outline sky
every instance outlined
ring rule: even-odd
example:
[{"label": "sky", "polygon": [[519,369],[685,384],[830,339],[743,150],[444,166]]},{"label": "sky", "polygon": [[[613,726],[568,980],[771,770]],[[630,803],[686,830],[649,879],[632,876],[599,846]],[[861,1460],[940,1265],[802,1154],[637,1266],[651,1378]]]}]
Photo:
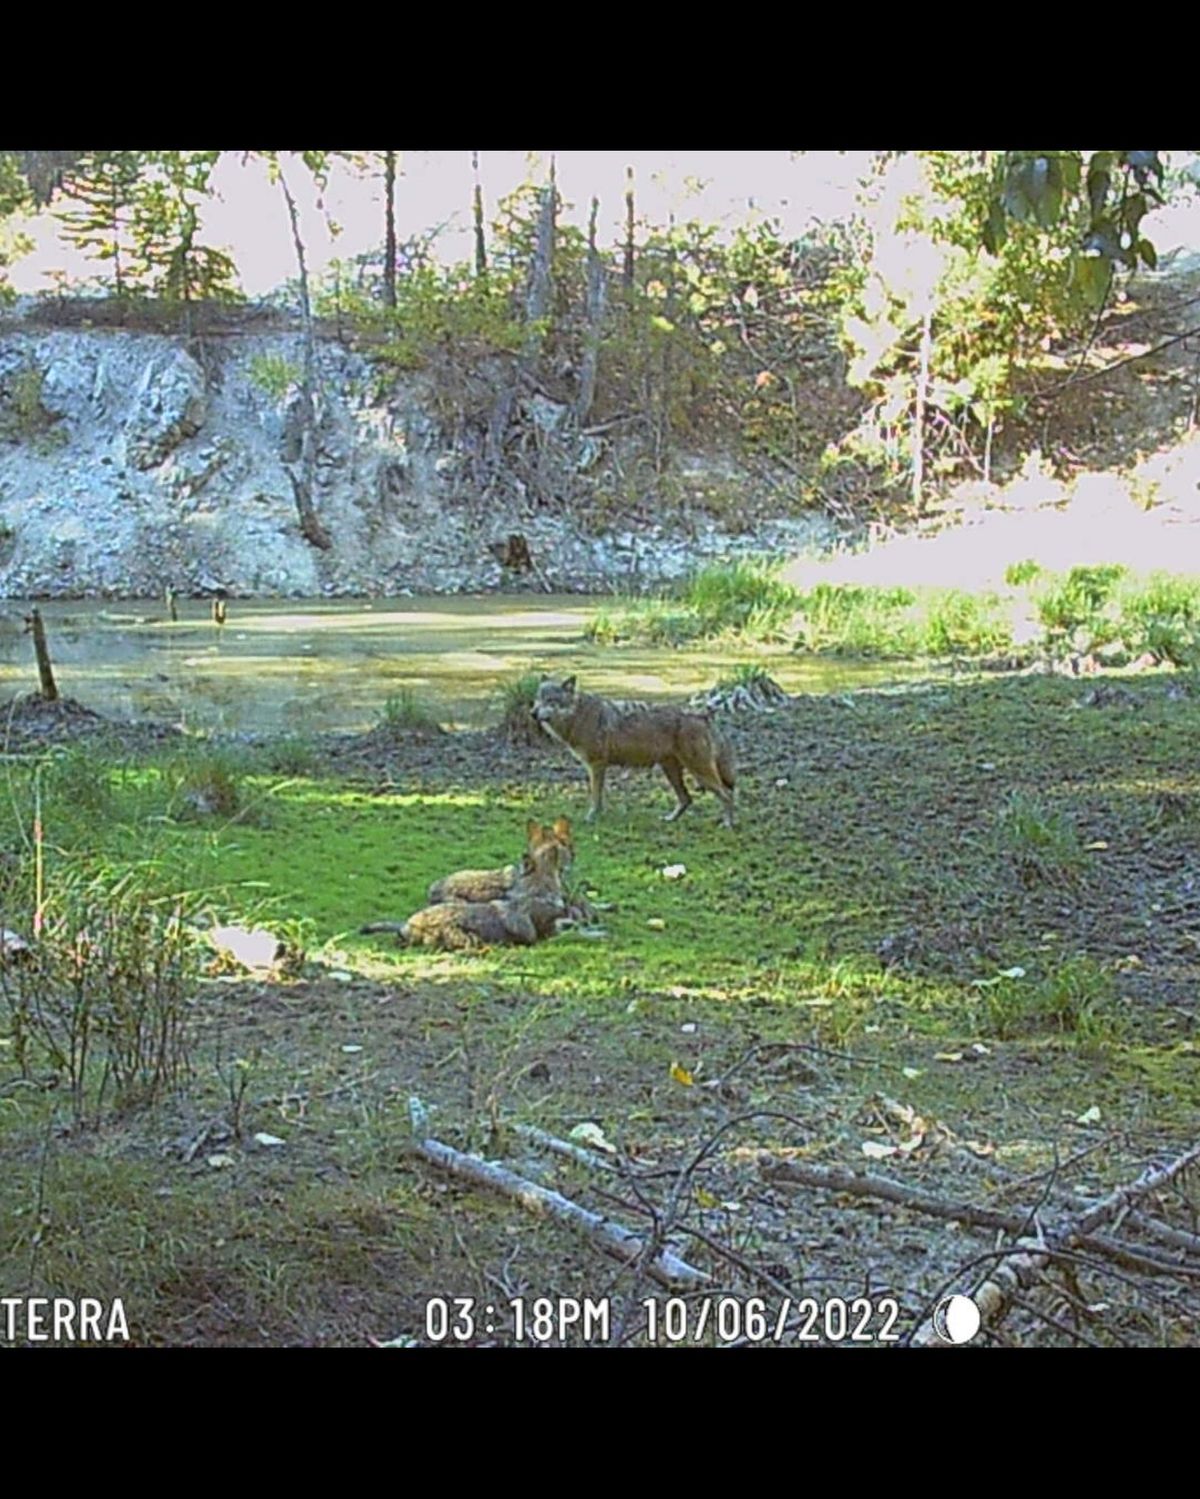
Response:
[{"label": "sky", "polygon": [[[601,241],[616,245],[622,237],[626,167],[634,168],[637,212],[656,224],[666,224],[669,214],[732,226],[762,215],[779,219],[788,235],[797,236],[813,223],[848,216],[873,152],[789,151],[567,151],[553,153],[567,220],[585,227],[592,195],[600,198]],[[233,251],[243,290],[251,297],[263,296],[297,273],[285,201],[278,187],[270,184],[263,164],[226,152],[213,174],[214,197],[202,217],[202,242]],[[400,239],[440,228],[434,250],[446,263],[470,259],[473,175],[470,151],[401,153],[396,195],[397,228]],[[325,199],[326,212],[342,229],[332,238],[312,180],[297,158],[284,157],[285,171],[301,211],[302,229],[310,271],[383,245],[383,179],[362,179],[340,164],[334,167]],[[55,221],[44,213],[23,228],[37,241],[35,251],[11,268],[8,279],[19,293],[49,289],[48,271],[61,268],[77,281],[94,277],[100,269],[58,238]],[[480,152],[485,211],[490,224],[500,200],[524,181],[545,182],[552,152]],[[1175,246],[1200,251],[1200,209],[1196,198],[1150,215],[1145,227],[1163,257]]]},{"label": "sky", "polygon": [[[626,166],[634,167],[637,210],[653,222],[665,224],[670,213],[730,225],[761,215],[780,218],[787,233],[798,234],[814,221],[844,217],[852,208],[856,184],[870,161],[871,152],[809,152],[794,157],[788,151],[658,152],[567,151],[555,153],[558,187],[567,205],[566,219],[585,227],[592,196],[600,197],[601,240],[617,243],[623,223]],[[201,221],[203,242],[233,251],[246,294],[259,297],[297,273],[286,209],[280,190],[268,182],[264,166],[227,153],[218,163],[212,182],[217,195]],[[402,153],[396,195],[397,229],[400,239],[441,226],[436,252],[448,262],[471,258],[472,161],[469,151]],[[334,168],[326,196],[326,210],[343,231],[331,239],[306,170],[285,156],[285,172],[302,211],[302,230],[311,269],[381,246],[383,237],[382,180],[357,180],[346,168]],[[57,238],[55,222],[45,214],[23,227],[36,239],[36,250],[12,268],[9,279],[20,293],[48,289],[47,271],[63,268],[73,279],[94,276],[98,268]],[[552,153],[480,152],[480,166],[489,223],[500,200],[525,180],[544,182]]]}]

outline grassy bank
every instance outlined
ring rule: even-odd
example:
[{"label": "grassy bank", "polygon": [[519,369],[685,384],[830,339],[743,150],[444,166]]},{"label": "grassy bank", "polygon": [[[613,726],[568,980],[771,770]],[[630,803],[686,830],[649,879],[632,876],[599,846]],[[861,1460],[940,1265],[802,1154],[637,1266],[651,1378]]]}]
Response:
[{"label": "grassy bank", "polygon": [[[566,1233],[406,1157],[409,1095],[428,1102],[439,1138],[509,1160],[572,1195],[587,1197],[587,1176],[570,1163],[540,1165],[504,1129],[518,1121],[564,1136],[586,1121],[649,1173],[639,1191],[703,1237],[684,1237],[688,1255],[741,1295],[763,1290],[757,1279],[854,1295],[868,1262],[912,1317],[957,1250],[923,1240],[917,1261],[898,1252],[915,1234],[858,1211],[832,1236],[828,1205],[769,1207],[742,1150],[780,1147],[820,1160],[861,1165],[863,1139],[881,1139],[881,1095],[981,1142],[1022,1175],[1106,1138],[1093,1187],[1120,1177],[1126,1143],[1186,1138],[1198,1113],[1195,934],[1200,898],[1189,875],[1200,847],[1200,693],[1184,674],[1132,680],[1099,700],[1070,680],[1029,678],[804,700],[781,712],[728,721],[741,767],[740,828],[724,831],[708,796],[676,825],[661,822],[670,794],[655,774],[613,775],[607,820],[578,830],[578,880],[602,905],[602,933],[573,931],[535,948],[470,956],[408,952],[354,933],[366,919],[408,915],[447,869],[512,860],[529,816],[582,815],[584,778],[565,753],[479,736],[411,732],[408,704],[374,735],[338,744],[296,740],[248,751],[187,742],[134,752],[98,741],[6,762],[6,925],[30,932],[36,883],[34,817],[41,813],[43,891],[59,962],[54,1014],[70,1017],[71,975],[85,974],[95,1047],[67,1086],[64,1031],[22,1015],[19,969],[0,969],[0,1268],[10,1293],[122,1295],[136,1341],[155,1343],[349,1343],[421,1332],[430,1295],[631,1293],[632,1280]],[[209,918],[269,925],[305,956],[276,979],[238,973],[178,932]],[[126,1056],[123,1087],[111,1074],[122,1037],[145,1015],[172,1018],[172,1051],[158,1074]],[[680,1197],[673,1172],[723,1129],[722,1146]]]},{"label": "grassy bank", "polygon": [[804,591],[783,581],[776,567],[762,561],[748,560],[701,570],[673,595],[617,601],[590,620],[587,633],[598,644],[642,643],[678,646],[718,637],[746,643],[788,643],[803,651],[881,658],[950,657],[982,658],[1097,653],[1109,664],[1121,664],[1149,653],[1179,666],[1200,662],[1200,579],[1164,574],[1136,577],[1120,565],[1077,567],[1064,574],[1046,572],[1030,561],[1007,569],[1005,590],[970,593],[954,588],[918,588],[823,584]]}]

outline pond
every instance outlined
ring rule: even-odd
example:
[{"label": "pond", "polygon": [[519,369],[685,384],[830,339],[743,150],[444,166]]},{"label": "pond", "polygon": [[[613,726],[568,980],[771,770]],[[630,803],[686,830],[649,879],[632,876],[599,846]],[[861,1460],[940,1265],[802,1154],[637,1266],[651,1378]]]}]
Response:
[{"label": "pond", "polygon": [[[495,715],[498,688],[505,680],[529,671],[578,673],[584,689],[614,696],[679,697],[710,686],[740,660],[761,663],[788,691],[823,693],[914,678],[920,668],[898,662],[849,662],[762,648],[597,647],[583,638],[584,625],[602,602],[571,596],[487,595],[359,600],[230,601],[226,625],[217,627],[204,600],[180,600],[178,622],[168,620],[162,601],[56,602],[40,604],[60,692],[112,717],[159,719],[192,730],[298,734],[329,730],[361,730],[380,720],[387,698],[409,688],[446,726],[481,727]],[[9,599],[0,618],[0,697],[37,688],[32,642],[23,627],[28,605]]]}]

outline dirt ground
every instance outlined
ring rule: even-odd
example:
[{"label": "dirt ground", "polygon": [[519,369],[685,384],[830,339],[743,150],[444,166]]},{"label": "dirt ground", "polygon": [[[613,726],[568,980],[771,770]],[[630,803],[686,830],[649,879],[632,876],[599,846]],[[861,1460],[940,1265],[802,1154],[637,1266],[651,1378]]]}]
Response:
[{"label": "dirt ground", "polygon": [[[1200,706],[1194,677],[1164,672],[1118,681],[944,678],[922,688],[803,699],[778,712],[725,718],[740,763],[740,829],[726,835],[708,796],[679,824],[665,829],[666,784],[644,772],[615,777],[606,822],[580,835],[581,880],[604,905],[602,933],[570,932],[538,948],[470,956],[409,953],[351,935],[360,920],[413,909],[447,828],[475,816],[482,849],[493,809],[582,812],[581,771],[556,749],[505,747],[493,734],[374,734],[326,739],[304,784],[280,791],[272,825],[238,830],[230,850],[318,924],[300,977],[211,976],[195,999],[192,1081],[179,1096],[150,1109],[74,1127],[46,1067],[23,1079],[0,1057],[7,1205],[0,1213],[3,1284],[43,1294],[123,1297],[134,1343],[168,1345],[757,1344],[878,1346],[911,1337],[946,1291],[968,1290],[1001,1261],[1018,1230],[1054,1251],[984,1338],[992,1344],[1194,1344],[1200,1335],[1194,1171],[1144,1199],[1104,1244],[1071,1228],[1091,1203],[1182,1153],[1196,1139],[1200,796],[1192,749]],[[518,1198],[459,1179],[413,1151],[425,1133],[462,1152],[476,1152],[681,1256],[705,1279],[665,1286]],[[529,1127],[593,1153],[587,1162],[542,1148]],[[813,1183],[785,1179],[813,1167],[859,1174]],[[314,887],[333,862],[339,874],[318,908]],[[675,883],[661,873],[676,857],[688,871]],[[72,733],[96,728],[64,709]],[[410,1099],[428,1112],[414,1136]]]}]

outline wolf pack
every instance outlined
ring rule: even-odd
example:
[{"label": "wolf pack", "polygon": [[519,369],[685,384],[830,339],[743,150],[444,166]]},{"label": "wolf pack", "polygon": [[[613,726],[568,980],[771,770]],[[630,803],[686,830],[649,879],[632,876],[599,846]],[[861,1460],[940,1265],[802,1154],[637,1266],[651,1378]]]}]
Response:
[{"label": "wolf pack", "polygon": [[[706,715],[672,707],[614,700],[580,691],[575,676],[561,682],[545,679],[539,684],[531,710],[532,717],[550,737],[563,745],[587,770],[590,798],[586,820],[593,823],[602,813],[606,773],[609,767],[661,767],[675,795],[676,804],[664,820],[674,821],[693,804],[684,773],[718,797],[725,826],[734,824],[735,769],[731,747]],[[427,905],[402,922],[384,921],[365,924],[362,933],[393,932],[404,944],[462,951],[504,945],[528,946],[595,916],[586,899],[571,893],[567,880],[575,852],[570,819],[561,816],[548,826],[531,819],[526,825],[526,845],[519,862],[495,869],[461,869],[430,885]]]}]

